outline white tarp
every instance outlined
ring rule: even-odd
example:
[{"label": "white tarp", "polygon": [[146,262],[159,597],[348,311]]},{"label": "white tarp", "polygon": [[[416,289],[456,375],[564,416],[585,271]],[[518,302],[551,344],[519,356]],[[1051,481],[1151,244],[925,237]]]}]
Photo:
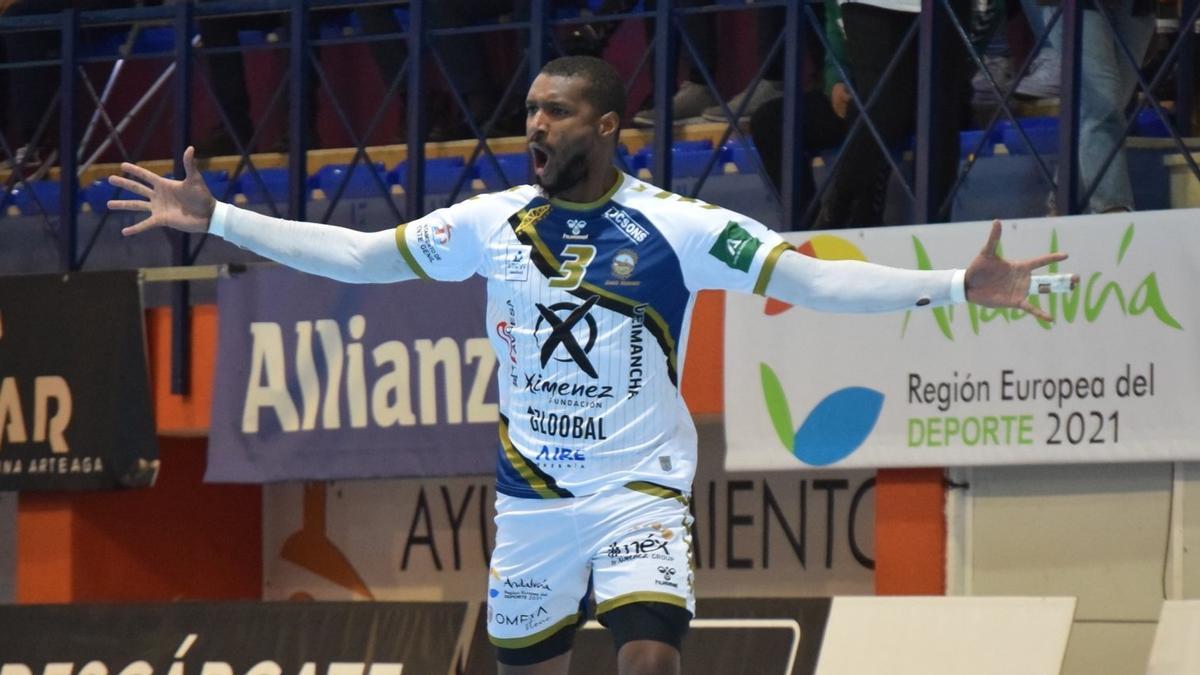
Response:
[{"label": "white tarp", "polygon": [[[1173,211],[1005,222],[1001,247],[1006,258],[1019,259],[1061,250],[1072,255],[1058,270],[1080,273],[1081,286],[1070,294],[1038,299],[1057,321],[1047,325],[1022,312],[963,306],[874,315],[838,315],[793,308],[755,296],[727,293],[725,340],[725,412],[728,470],[793,469],[806,466],[877,467],[1173,460],[1200,458],[1200,300],[1200,210]],[[857,258],[893,266],[936,269],[965,266],[983,246],[988,222],[791,234],[788,241],[821,258]]]}]

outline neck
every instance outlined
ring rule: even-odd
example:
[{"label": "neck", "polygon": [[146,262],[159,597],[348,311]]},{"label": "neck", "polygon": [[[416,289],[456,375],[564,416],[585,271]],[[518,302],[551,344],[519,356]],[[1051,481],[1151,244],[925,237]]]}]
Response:
[{"label": "neck", "polygon": [[555,200],[578,203],[590,203],[598,200],[608,192],[619,178],[619,174],[609,158],[604,158],[603,163],[594,163],[585,179],[570,188],[554,196]]}]

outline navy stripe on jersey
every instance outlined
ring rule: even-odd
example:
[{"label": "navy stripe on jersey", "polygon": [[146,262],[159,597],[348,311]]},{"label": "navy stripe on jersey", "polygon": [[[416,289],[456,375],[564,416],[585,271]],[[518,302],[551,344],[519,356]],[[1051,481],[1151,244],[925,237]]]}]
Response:
[{"label": "navy stripe on jersey", "polygon": [[506,416],[500,415],[499,429],[500,443],[498,450],[497,475],[497,491],[506,495],[524,498],[556,498],[573,497],[572,493],[559,487],[553,477],[543,471],[535,464],[523,456],[511,443],[508,432],[509,421]]},{"label": "navy stripe on jersey", "polygon": [[[586,241],[597,250],[579,287],[565,291],[587,302],[596,297],[596,303],[608,310],[636,319],[645,319],[643,324],[662,349],[667,362],[667,374],[673,385],[678,386],[677,338],[681,333],[689,292],[684,283],[678,258],[668,242],[639,211],[609,202],[590,213],[555,209],[544,198],[538,197],[507,220],[519,241],[531,247],[531,260],[543,276],[553,279],[560,276],[562,267],[557,256],[548,243],[566,239],[572,216],[590,216],[590,221],[599,224],[606,222],[602,210],[615,208],[638,224],[647,235],[636,243],[615,227],[607,227],[591,234]],[[638,267],[653,270],[653,278],[637,278]],[[664,315],[658,308],[671,308]]]}]

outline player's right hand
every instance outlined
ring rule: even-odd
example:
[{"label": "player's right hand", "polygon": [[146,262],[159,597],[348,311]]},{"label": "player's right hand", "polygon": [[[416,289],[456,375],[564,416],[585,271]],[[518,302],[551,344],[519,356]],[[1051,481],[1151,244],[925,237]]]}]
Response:
[{"label": "player's right hand", "polygon": [[148,212],[149,216],[143,220],[122,230],[123,235],[128,236],[159,227],[170,227],[184,232],[197,233],[206,233],[216,202],[195,165],[194,148],[189,146],[182,157],[186,175],[182,181],[167,179],[134,164],[126,162],[121,165],[122,171],[136,180],[119,175],[109,175],[108,182],[112,185],[142,197],[149,201],[136,199],[124,200],[108,200],[107,205],[110,210]]}]

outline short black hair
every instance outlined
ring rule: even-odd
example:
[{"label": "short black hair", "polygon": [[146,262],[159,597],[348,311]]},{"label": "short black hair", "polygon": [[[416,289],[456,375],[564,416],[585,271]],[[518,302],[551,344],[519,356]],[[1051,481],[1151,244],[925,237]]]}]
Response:
[{"label": "short black hair", "polygon": [[545,65],[541,70],[541,74],[565,77],[578,77],[586,80],[588,84],[584,92],[585,99],[602,115],[611,111],[616,113],[619,121],[623,115],[626,105],[626,95],[624,84],[615,69],[604,60],[592,56],[574,55],[556,58]]}]

